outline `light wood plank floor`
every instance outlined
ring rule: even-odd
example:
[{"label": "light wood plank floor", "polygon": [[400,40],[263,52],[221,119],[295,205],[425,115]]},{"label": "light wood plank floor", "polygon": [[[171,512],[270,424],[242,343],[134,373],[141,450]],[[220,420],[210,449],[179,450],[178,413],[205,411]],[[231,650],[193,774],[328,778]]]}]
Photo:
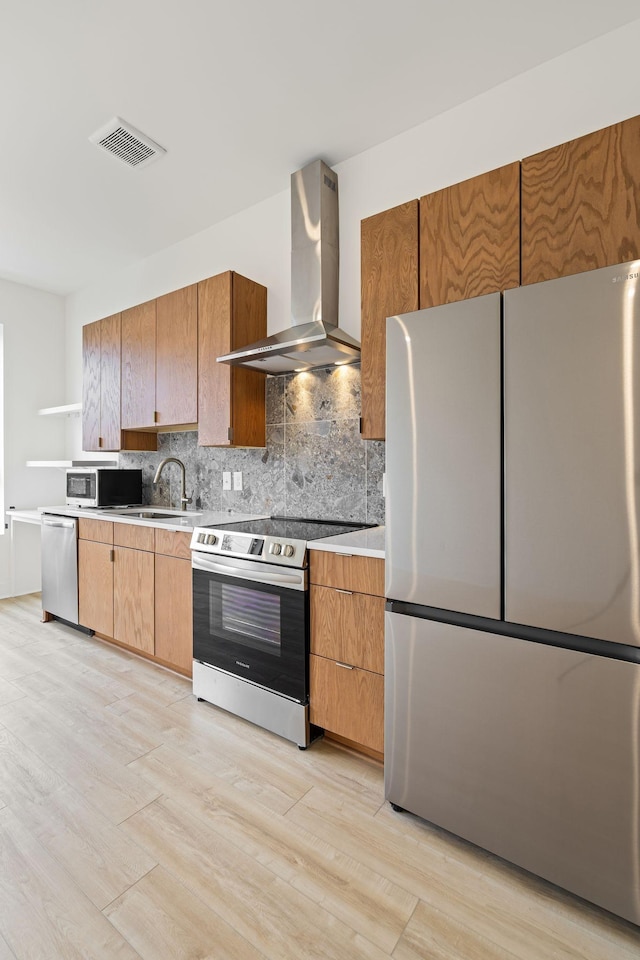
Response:
[{"label": "light wood plank floor", "polygon": [[395,814],[384,801],[381,766],[321,741],[305,751],[193,698],[189,681],[58,623],[41,624],[39,595],[0,601],[0,960],[138,958],[164,960],[267,958],[271,960],[424,960],[636,960],[640,955],[640,930],[586,904],[409,815]]}]

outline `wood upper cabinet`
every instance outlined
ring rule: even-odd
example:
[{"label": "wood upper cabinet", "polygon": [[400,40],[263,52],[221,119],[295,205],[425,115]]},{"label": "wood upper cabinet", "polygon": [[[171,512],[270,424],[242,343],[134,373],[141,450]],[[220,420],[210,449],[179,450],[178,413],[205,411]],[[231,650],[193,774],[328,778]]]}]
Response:
[{"label": "wood upper cabinet", "polygon": [[120,386],[121,315],[119,313],[83,326],[83,450],[88,451],[116,451],[121,449]]},{"label": "wood upper cabinet", "polygon": [[155,398],[156,424],[161,425],[180,425],[195,424],[198,418],[197,353],[198,348],[197,285],[195,284],[157,298],[156,304],[156,373]]},{"label": "wood upper cabinet", "polygon": [[522,284],[528,284],[640,258],[640,116],[625,121],[529,157],[522,161]]},{"label": "wood upper cabinet", "polygon": [[386,317],[412,311],[419,308],[418,248],[418,201],[414,200],[365,219],[361,224],[361,338],[362,344],[361,369],[362,409],[361,434],[364,439],[385,439]]},{"label": "wood upper cabinet", "polygon": [[425,308],[496,292],[518,286],[520,281],[520,164],[516,162],[422,197],[420,201],[420,307]]},{"label": "wood upper cabinet", "polygon": [[240,347],[267,337],[266,317],[267,297],[266,288],[233,272],[227,272],[200,282],[198,288],[198,444],[204,446],[266,446],[265,374],[253,370],[217,363],[216,358]]},{"label": "wood upper cabinet", "polygon": [[156,301],[152,300],[122,312],[122,350],[121,359],[122,381],[122,429],[143,429],[155,426],[156,420],[155,412],[156,326]]}]

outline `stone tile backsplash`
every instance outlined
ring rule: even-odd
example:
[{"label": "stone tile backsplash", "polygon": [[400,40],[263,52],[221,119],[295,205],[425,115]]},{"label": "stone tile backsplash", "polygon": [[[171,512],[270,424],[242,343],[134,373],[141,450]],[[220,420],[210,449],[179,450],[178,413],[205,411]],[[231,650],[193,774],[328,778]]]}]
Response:
[{"label": "stone tile backsplash", "polygon": [[[158,485],[151,483],[158,464],[165,456],[175,456],[185,463],[188,495],[193,497],[192,509],[223,510],[377,523],[384,523],[384,505],[382,481],[385,465],[385,444],[381,441],[363,441],[359,435],[360,403],[360,365],[355,364],[266,379],[267,419],[267,444],[265,448],[239,448],[197,447],[197,431],[160,434],[157,453],[122,452],[119,463],[124,467],[142,467],[145,500],[156,505],[179,506],[179,468],[168,464]],[[222,471],[242,471],[243,491],[222,491]]]}]

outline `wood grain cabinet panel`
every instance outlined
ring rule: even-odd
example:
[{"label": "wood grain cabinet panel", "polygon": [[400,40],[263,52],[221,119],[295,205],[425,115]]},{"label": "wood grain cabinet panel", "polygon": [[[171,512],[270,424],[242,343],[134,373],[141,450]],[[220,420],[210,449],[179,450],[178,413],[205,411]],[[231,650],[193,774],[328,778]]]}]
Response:
[{"label": "wood grain cabinet panel", "polygon": [[101,366],[101,320],[85,325],[82,329],[83,392],[82,409],[82,445],[84,451],[96,451],[100,449]]},{"label": "wood grain cabinet panel", "polygon": [[311,652],[326,658],[337,660],[380,674],[384,673],[384,598],[312,585],[310,593],[311,639]]},{"label": "wood grain cabinet panel", "polygon": [[198,288],[198,444],[206,446],[264,446],[266,442],[265,375],[257,371],[216,363],[216,357],[266,337],[266,288],[233,272],[227,272],[200,282]]},{"label": "wood grain cabinet panel", "polygon": [[157,425],[195,425],[198,418],[197,403],[198,388],[197,379],[197,359],[198,345],[197,322],[197,284],[158,297],[156,304],[156,388],[155,400],[156,420]]},{"label": "wood grain cabinet panel", "polygon": [[380,558],[350,555],[318,550],[310,550],[310,579],[311,583],[364,593],[383,597],[385,593],[385,583],[384,560]]},{"label": "wood grain cabinet panel", "polygon": [[518,286],[520,281],[520,164],[516,162],[422,197],[420,201],[420,307],[424,308],[479,296]]},{"label": "wood grain cabinet panel", "polygon": [[122,547],[115,547],[113,568],[114,588],[113,594],[114,624],[113,638],[118,641],[148,654],[154,654],[154,553]]},{"label": "wood grain cabinet panel", "polygon": [[192,570],[190,560],[156,554],[155,559],[155,657],[172,666],[187,676],[192,676],[193,648],[192,607]]},{"label": "wood grain cabinet panel", "polygon": [[640,258],[640,117],[635,117],[529,157],[522,161],[522,284],[528,284]]},{"label": "wood grain cabinet panel", "polygon": [[109,543],[78,539],[78,599],[79,621],[81,625],[107,637],[112,637],[114,624],[113,615],[114,611],[113,562],[113,548]]},{"label": "wood grain cabinet panel", "polygon": [[190,547],[191,537],[191,533],[155,528],[155,551],[156,553],[191,561],[191,552]]},{"label": "wood grain cabinet panel", "polygon": [[418,253],[418,201],[414,200],[363,220],[361,224],[361,341],[362,437],[366,439],[385,439],[386,317],[416,310],[419,306]]},{"label": "wood grain cabinet panel", "polygon": [[110,521],[86,518],[79,518],[78,525],[78,535],[79,539],[97,541],[110,544],[114,543],[114,523]]},{"label": "wood grain cabinet panel", "polygon": [[122,333],[121,373],[122,377],[122,428],[132,430],[153,427],[155,423],[155,371],[156,315],[156,301],[152,300],[123,311],[121,315]]},{"label": "wood grain cabinet panel", "polygon": [[310,722],[351,741],[382,754],[384,746],[384,676],[354,667],[350,669],[331,660],[312,655],[310,669]]},{"label": "wood grain cabinet panel", "polygon": [[82,332],[83,368],[83,406],[82,439],[83,449],[87,451],[117,451],[121,448],[120,382],[121,370],[121,316],[119,313],[84,326]]},{"label": "wood grain cabinet panel", "polygon": [[113,541],[116,546],[122,546],[150,552],[154,552],[155,540],[155,529],[151,526],[146,526],[135,524],[118,522],[114,524],[114,532]]}]

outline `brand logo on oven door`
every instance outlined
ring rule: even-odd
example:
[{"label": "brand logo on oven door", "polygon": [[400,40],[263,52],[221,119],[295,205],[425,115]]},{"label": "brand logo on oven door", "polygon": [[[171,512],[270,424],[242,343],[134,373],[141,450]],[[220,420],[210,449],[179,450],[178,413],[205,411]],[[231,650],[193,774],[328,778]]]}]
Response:
[{"label": "brand logo on oven door", "polygon": [[250,669],[250,665],[244,662],[236,660],[235,663],[239,666],[248,669]]}]

